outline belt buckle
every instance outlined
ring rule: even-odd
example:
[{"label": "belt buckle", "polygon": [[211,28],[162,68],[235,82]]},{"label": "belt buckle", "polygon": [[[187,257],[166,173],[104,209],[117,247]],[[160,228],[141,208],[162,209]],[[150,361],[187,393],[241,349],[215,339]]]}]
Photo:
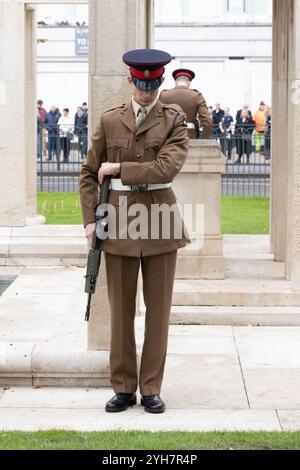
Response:
[{"label": "belt buckle", "polygon": [[144,184],[135,184],[131,185],[131,190],[135,191],[139,191],[139,192],[143,191],[147,191],[148,189],[148,184],[146,183],[142,183]]}]

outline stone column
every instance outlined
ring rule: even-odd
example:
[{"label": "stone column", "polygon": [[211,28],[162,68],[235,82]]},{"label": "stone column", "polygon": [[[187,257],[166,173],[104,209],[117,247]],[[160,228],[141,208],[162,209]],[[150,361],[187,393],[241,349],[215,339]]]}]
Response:
[{"label": "stone column", "polygon": [[24,82],[25,93],[24,97],[26,114],[25,125],[25,140],[26,162],[26,215],[25,224],[28,225],[45,223],[45,216],[37,216],[37,177],[36,164],[37,132],[36,127],[37,123],[36,114],[37,98],[36,94],[37,58],[37,42],[36,9],[31,5],[26,5],[25,14],[25,52],[25,84]]},{"label": "stone column", "polygon": [[287,236],[286,247],[287,251],[286,264],[286,276],[292,283],[292,287],[295,291],[300,289],[300,50],[299,46],[300,42],[300,0],[288,0],[287,2],[289,9],[288,41],[289,47],[289,62],[287,88],[289,97],[288,104],[288,134],[287,163],[288,167],[287,176],[287,183],[288,187],[287,198]]},{"label": "stone column", "polygon": [[272,137],[271,180],[270,217],[271,250],[276,261],[284,261],[286,257],[287,215],[287,158],[288,138],[287,133],[288,111],[288,103],[289,99],[287,86],[288,72],[288,38],[289,16],[289,1],[273,0],[273,66],[272,99]]},{"label": "stone column", "polygon": [[[122,61],[122,54],[129,49],[152,47],[153,29],[153,0],[113,0],[89,0],[89,133],[89,138],[103,111],[112,107],[130,101],[130,89],[127,82],[128,69]],[[99,280],[92,307],[91,317],[88,327],[88,349],[108,349],[110,341],[109,326],[109,310],[106,291],[105,261],[103,255]]]},{"label": "stone column", "polygon": [[[187,279],[224,279],[223,237],[221,231],[221,173],[225,172],[226,159],[221,151],[219,143],[213,140],[201,140],[191,139],[189,146],[189,154],[185,164],[173,183],[173,187],[176,194],[179,207],[183,209],[182,214],[192,242],[178,252],[176,274],[176,278]],[[190,230],[188,224],[195,231],[197,215],[200,223],[203,213],[203,236],[197,240]],[[193,208],[192,212],[185,212],[189,205]],[[199,209],[198,215],[195,209],[198,203]]]},{"label": "stone column", "polygon": [[36,78],[35,65],[36,60],[35,13],[32,8],[26,8],[25,4],[16,0],[0,4],[0,107],[1,115],[6,117],[1,121],[0,132],[0,186],[1,190],[0,207],[0,226],[23,226],[27,224],[44,223],[44,217],[37,217],[36,196],[36,108],[35,85]]}]

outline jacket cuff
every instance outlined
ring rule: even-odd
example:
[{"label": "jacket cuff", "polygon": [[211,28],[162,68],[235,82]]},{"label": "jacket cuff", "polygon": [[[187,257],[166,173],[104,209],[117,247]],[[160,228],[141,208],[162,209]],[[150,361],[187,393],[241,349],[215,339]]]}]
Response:
[{"label": "jacket cuff", "polygon": [[95,215],[94,213],[89,215],[87,216],[89,217],[84,218],[83,222],[83,226],[85,229],[86,225],[87,225],[91,223],[96,223]]},{"label": "jacket cuff", "polygon": [[122,184],[126,185],[130,185],[135,183],[134,173],[132,170],[132,163],[134,162],[122,162],[120,168],[120,176]]}]

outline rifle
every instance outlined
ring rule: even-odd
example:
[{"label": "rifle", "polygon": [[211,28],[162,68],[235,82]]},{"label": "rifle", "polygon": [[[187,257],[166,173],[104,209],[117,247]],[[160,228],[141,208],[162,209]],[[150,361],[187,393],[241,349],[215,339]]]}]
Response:
[{"label": "rifle", "polygon": [[107,232],[108,227],[105,219],[108,213],[105,211],[99,215],[99,208],[102,205],[107,203],[111,176],[105,176],[103,183],[100,187],[100,191],[98,203],[96,207],[96,227],[93,236],[92,248],[90,249],[88,254],[86,274],[84,277],[86,278],[85,287],[85,292],[88,293],[88,301],[85,316],[85,321],[89,321],[92,294],[95,292],[97,279],[101,262],[102,242],[104,238],[104,232]]}]

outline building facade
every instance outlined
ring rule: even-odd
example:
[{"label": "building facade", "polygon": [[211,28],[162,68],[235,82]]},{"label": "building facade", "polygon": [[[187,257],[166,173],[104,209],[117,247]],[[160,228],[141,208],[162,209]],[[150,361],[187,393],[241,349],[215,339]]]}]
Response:
[{"label": "building facade", "polygon": [[[174,61],[166,67],[166,79],[162,88],[169,88],[173,86],[171,73],[173,69],[180,66],[191,68],[197,73],[192,85],[203,92],[209,105],[213,106],[219,101],[223,107],[229,106],[233,115],[246,101],[254,110],[262,100],[271,105],[272,41],[272,0],[155,0],[155,47],[166,50],[174,56]],[[37,65],[38,77],[38,96],[44,100],[46,109],[55,103],[60,109],[66,106],[73,112],[83,101],[87,101],[88,83],[88,56],[84,46],[85,34],[88,21],[88,12],[87,5],[60,5],[59,9],[55,5],[55,16],[53,6],[38,6],[38,61]],[[80,30],[84,31],[80,38]],[[76,22],[80,25],[84,27],[76,26]]]},{"label": "building facade", "polygon": [[77,107],[88,100],[88,49],[86,43],[88,39],[88,5],[38,5],[37,10],[38,29],[37,36],[37,96],[44,101],[44,105],[48,111],[52,105],[56,105],[61,110],[66,107],[70,108],[71,115],[75,113]]},{"label": "building facade", "polygon": [[[216,102],[220,102],[222,107],[229,106],[233,114],[247,102],[254,110],[263,99],[267,104],[271,104],[272,44],[272,0],[211,0],[207,1],[183,0],[160,0],[156,2],[155,35],[155,43],[157,48],[165,49],[175,57],[172,63],[172,69],[176,67],[185,67],[193,69],[197,73],[193,83],[193,87],[203,92],[209,105],[214,106]],[[166,74],[165,88],[170,88],[173,84],[171,70]]]}]

